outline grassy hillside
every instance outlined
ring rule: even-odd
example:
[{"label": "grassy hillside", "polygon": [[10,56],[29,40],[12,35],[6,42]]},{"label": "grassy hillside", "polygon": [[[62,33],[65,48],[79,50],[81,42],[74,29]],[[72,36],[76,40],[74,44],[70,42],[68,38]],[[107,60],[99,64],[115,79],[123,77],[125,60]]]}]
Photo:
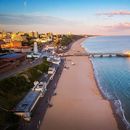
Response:
[{"label": "grassy hillside", "polygon": [[[27,70],[26,71],[19,74],[13,77],[7,78],[3,80],[0,81],[0,107],[2,107],[8,110],[12,110],[17,103],[24,97],[29,90],[29,89],[33,87],[33,82],[39,78],[42,74],[47,72],[49,67],[50,63],[45,60],[44,60],[42,64],[36,66]],[[10,118],[14,118],[14,121],[16,118],[11,115],[13,114],[4,111],[0,109],[0,127],[4,124],[6,123],[7,125],[7,121],[9,123],[13,120],[10,120]]]}]

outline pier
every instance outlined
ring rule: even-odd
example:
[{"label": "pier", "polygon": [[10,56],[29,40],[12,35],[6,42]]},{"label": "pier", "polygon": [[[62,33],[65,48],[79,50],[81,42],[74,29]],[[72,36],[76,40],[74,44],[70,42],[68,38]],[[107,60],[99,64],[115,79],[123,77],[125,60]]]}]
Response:
[{"label": "pier", "polygon": [[88,56],[91,57],[128,57],[129,55],[122,53],[88,53]]},{"label": "pier", "polygon": [[72,53],[64,54],[60,57],[64,57],[77,56],[82,56],[95,57],[130,57],[130,54],[126,53],[115,53],[117,52],[113,53],[115,52],[111,53],[97,53],[99,52],[95,53],[82,53],[78,52],[76,53]]}]

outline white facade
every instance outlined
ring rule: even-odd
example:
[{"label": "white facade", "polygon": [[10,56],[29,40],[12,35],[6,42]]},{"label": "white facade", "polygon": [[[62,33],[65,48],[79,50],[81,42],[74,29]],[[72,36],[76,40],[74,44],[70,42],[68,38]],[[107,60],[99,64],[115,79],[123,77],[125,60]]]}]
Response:
[{"label": "white facade", "polygon": [[56,70],[55,68],[51,67],[49,67],[48,74],[54,74]]},{"label": "white facade", "polygon": [[59,65],[61,61],[60,57],[53,56],[49,56],[47,59],[47,61],[49,61],[53,63],[54,64],[58,64]]},{"label": "white facade", "polygon": [[35,86],[34,86],[32,90],[34,91],[38,91],[43,92],[47,91],[46,87],[47,85],[47,83],[45,82],[41,82],[39,83]]},{"label": "white facade", "polygon": [[27,58],[40,58],[41,57],[41,53],[36,53],[38,54],[32,53],[28,54],[27,53]]},{"label": "white facade", "polygon": [[38,49],[37,42],[34,42],[34,53],[37,54],[38,53]]}]

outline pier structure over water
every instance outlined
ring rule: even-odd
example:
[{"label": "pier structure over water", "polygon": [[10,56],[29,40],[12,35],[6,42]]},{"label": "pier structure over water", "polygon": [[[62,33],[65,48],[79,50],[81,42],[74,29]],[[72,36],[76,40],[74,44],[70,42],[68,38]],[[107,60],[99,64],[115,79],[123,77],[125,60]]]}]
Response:
[{"label": "pier structure over water", "polygon": [[91,57],[128,57],[129,55],[122,53],[88,53],[88,56]]},{"label": "pier structure over water", "polygon": [[88,52],[84,53],[76,52],[78,53],[73,53],[63,54],[62,57],[76,56],[83,56],[96,57],[130,57],[130,54],[128,53],[118,53],[114,52],[110,53],[109,52],[103,53],[98,52],[100,53],[96,52],[98,53],[86,53]]}]

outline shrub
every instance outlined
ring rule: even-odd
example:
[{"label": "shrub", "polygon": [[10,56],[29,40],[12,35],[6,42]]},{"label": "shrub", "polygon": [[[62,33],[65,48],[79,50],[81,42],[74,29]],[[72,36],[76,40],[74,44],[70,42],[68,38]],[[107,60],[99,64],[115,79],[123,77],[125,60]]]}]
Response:
[{"label": "shrub", "polygon": [[[8,78],[5,79],[0,81],[0,105],[6,109],[11,109],[24,97],[31,87],[33,87],[33,83],[34,81],[39,79],[42,75],[42,74],[47,72],[50,64],[48,61],[44,60],[43,63],[34,67],[30,68],[24,72],[20,73],[15,76]],[[5,124],[2,122],[8,122],[13,117],[13,120],[15,117],[11,115],[13,114],[11,112],[11,114],[3,112],[5,113],[1,114],[2,112],[1,110],[0,113],[2,116],[2,118],[0,120],[0,125]]]}]

